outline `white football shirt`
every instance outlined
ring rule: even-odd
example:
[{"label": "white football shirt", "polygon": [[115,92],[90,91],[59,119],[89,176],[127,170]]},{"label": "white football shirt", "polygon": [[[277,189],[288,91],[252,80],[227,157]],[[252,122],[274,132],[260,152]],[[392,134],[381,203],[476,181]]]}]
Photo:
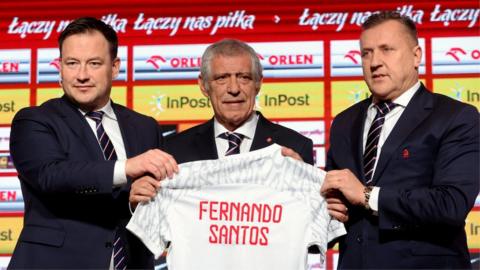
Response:
[{"label": "white football shirt", "polygon": [[308,164],[283,156],[279,145],[275,144],[260,150],[225,157],[220,159],[197,161],[181,164],[177,175],[172,179],[162,181],[160,189],[152,201],[138,206],[127,227],[133,233],[138,236],[157,258],[162,254],[169,242],[171,242],[167,255],[167,262],[169,270],[198,269],[274,269],[279,270],[306,269],[308,246],[318,245],[324,260],[328,241],[346,233],[343,224],[329,217],[325,202],[319,191],[324,178],[325,172]]}]

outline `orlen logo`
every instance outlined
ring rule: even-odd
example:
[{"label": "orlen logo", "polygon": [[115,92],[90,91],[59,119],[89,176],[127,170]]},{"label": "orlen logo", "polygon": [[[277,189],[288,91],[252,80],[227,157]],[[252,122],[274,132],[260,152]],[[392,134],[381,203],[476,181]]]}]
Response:
[{"label": "orlen logo", "polygon": [[[278,65],[298,65],[313,64],[313,55],[311,54],[294,54],[290,55],[270,55],[266,60],[269,64],[273,66]],[[265,60],[264,56],[260,54],[257,54],[260,60]]]},{"label": "orlen logo", "polygon": [[476,60],[480,59],[480,50],[473,50],[469,53],[461,48],[457,47],[451,47],[449,51],[444,54],[447,55],[448,55],[455,59],[456,62],[460,62],[462,57],[470,55],[471,58],[475,60]]},{"label": "orlen logo", "polygon": [[351,50],[347,52],[348,53],[344,55],[344,58],[350,59],[354,64],[359,64],[360,61],[356,59],[361,57],[361,52],[357,50]]},{"label": "orlen logo", "polygon": [[159,62],[162,63],[166,63],[166,59],[161,56],[157,55],[154,55],[145,61],[148,63],[152,64],[157,71],[159,71],[161,66],[160,66]]},{"label": "orlen logo", "polygon": [[157,55],[154,55],[145,61],[148,63],[152,64],[158,72],[161,68],[161,63],[167,63],[173,68],[199,68],[201,64],[201,57],[175,57],[171,58],[168,60],[161,56]]},{"label": "orlen logo", "polygon": [[19,62],[14,62],[6,61],[4,62],[0,62],[0,73],[10,73],[19,72]]},{"label": "orlen logo", "polygon": [[60,58],[58,57],[54,59],[48,64],[52,66],[57,70],[60,70]]}]

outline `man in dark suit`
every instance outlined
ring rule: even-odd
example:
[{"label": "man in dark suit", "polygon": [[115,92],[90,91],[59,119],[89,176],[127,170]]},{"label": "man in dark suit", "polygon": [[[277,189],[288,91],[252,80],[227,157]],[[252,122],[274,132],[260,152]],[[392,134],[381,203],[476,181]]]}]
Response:
[{"label": "man in dark suit", "polygon": [[[343,220],[348,219],[346,226],[348,233],[340,242],[339,269],[368,269],[379,268],[412,269],[416,268],[443,269],[471,268],[464,229],[466,216],[472,207],[479,190],[479,115],[475,108],[442,95],[430,93],[419,81],[418,73],[422,52],[418,44],[415,24],[410,19],[395,12],[381,12],[368,18],[362,27],[360,42],[364,78],[373,96],[349,108],[337,116],[332,124],[327,162],[327,176],[321,191],[327,194],[334,191],[329,206],[331,215]],[[348,217],[337,212],[344,207],[335,203],[339,199],[348,201]],[[343,197],[338,196],[339,191]]]},{"label": "man in dark suit", "polygon": [[27,108],[18,112],[13,121],[11,131],[11,153],[18,172],[25,203],[24,225],[8,268],[38,268],[49,269],[53,268],[100,269],[153,268],[153,256],[134,236],[126,232],[125,226],[129,219],[128,198],[131,180],[148,173],[159,180],[167,175],[172,176],[177,169],[174,158],[158,149],[162,144],[162,134],[156,121],[110,101],[112,79],[118,75],[120,61],[117,57],[118,40],[114,30],[99,20],[92,18],[80,18],[69,24],[59,37],[61,61],[61,82],[65,95],[61,98],[50,100],[38,107]]},{"label": "man in dark suit", "polygon": [[[210,99],[214,112],[214,117],[205,123],[187,130],[167,139],[166,151],[174,156],[177,162],[181,163],[198,160],[215,159],[230,154],[232,142],[229,142],[228,136],[234,134],[242,139],[237,146],[240,153],[260,149],[276,143],[285,147],[281,150],[283,154],[313,164],[313,144],[311,140],[290,129],[273,123],[254,110],[256,96],[260,90],[263,76],[262,69],[258,56],[250,46],[238,40],[225,39],[208,46],[202,57],[202,61],[198,83],[203,94]],[[159,183],[152,178],[146,177],[141,181],[137,181],[132,188],[130,199],[131,203],[148,200],[155,195],[155,188]]]}]

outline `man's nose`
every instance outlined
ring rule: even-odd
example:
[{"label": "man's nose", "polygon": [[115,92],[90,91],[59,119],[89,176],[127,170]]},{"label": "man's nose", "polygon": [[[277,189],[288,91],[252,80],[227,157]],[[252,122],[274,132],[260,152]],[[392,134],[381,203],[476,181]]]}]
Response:
[{"label": "man's nose", "polygon": [[376,50],[375,49],[372,53],[371,60],[371,69],[376,69],[382,65],[382,58],[380,53]]},{"label": "man's nose", "polygon": [[227,89],[229,93],[235,95],[239,93],[240,91],[240,85],[236,76],[231,76],[228,83]]},{"label": "man's nose", "polygon": [[89,73],[87,65],[81,65],[79,68],[77,75],[77,80],[80,82],[84,82],[88,81],[90,76]]}]

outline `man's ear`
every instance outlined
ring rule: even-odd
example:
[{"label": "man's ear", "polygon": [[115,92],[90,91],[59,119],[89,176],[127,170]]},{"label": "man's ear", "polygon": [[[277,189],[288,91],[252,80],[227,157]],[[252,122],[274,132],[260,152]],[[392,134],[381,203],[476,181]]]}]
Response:
[{"label": "man's ear", "polygon": [[197,81],[199,86],[202,93],[205,97],[209,98],[209,94],[203,82],[202,77],[203,76],[199,75]]},{"label": "man's ear", "polygon": [[119,73],[121,61],[120,62],[120,57],[119,59],[118,57],[114,59],[112,65],[112,78],[115,79],[116,79]]},{"label": "man's ear", "polygon": [[423,52],[422,51],[421,47],[418,45],[417,45],[413,48],[414,60],[414,65],[416,69],[418,69],[421,63],[422,57]]}]

